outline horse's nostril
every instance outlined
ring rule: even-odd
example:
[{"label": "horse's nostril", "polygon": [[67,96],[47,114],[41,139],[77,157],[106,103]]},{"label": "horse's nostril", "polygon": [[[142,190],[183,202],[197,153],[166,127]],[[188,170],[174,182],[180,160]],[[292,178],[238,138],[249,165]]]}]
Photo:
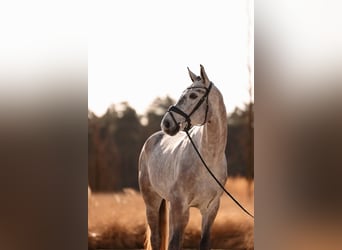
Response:
[{"label": "horse's nostril", "polygon": [[165,128],[170,128],[170,122],[167,120],[165,120],[164,123]]}]

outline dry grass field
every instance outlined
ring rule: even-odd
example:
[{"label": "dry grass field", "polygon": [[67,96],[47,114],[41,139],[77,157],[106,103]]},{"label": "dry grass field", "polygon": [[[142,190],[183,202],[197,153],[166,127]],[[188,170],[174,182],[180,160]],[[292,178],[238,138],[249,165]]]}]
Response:
[{"label": "dry grass field", "polygon": [[[145,206],[140,194],[132,189],[127,189],[120,193],[109,193],[105,194],[97,193],[89,193],[88,206],[88,243],[89,249],[139,249],[143,248],[144,237],[146,225],[145,212]],[[249,217],[228,197],[224,194],[221,198],[221,205],[213,226],[211,235],[212,241],[212,248],[219,249],[254,249],[254,221]],[[229,179],[226,186],[229,192],[252,213],[254,214],[254,183],[241,178]],[[186,230],[184,242],[184,248],[198,248],[200,237],[200,233],[201,217],[197,209],[191,209],[190,214],[190,220]]]}]

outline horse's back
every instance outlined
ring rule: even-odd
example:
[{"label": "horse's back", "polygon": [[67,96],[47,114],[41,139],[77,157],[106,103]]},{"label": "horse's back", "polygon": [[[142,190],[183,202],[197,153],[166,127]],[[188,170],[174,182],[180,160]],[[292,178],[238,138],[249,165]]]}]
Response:
[{"label": "horse's back", "polygon": [[157,147],[160,143],[160,142],[165,135],[162,131],[158,131],[151,135],[145,142],[142,148],[139,159],[139,177],[140,179],[141,174],[148,170],[147,169],[148,164],[148,160],[153,152]]},{"label": "horse's back", "polygon": [[158,131],[153,134],[146,140],[142,149],[141,154],[148,154],[153,151],[153,150],[160,142],[165,135],[162,131]]},{"label": "horse's back", "polygon": [[141,189],[147,186],[159,193],[162,197],[166,198],[172,189],[172,186],[179,180],[180,170],[184,164],[178,164],[182,161],[180,156],[183,155],[180,151],[183,147],[185,142],[183,133],[180,133],[174,136],[170,136],[161,131],[159,131],[150,136],[146,141],[141,152],[139,162],[139,181]]},{"label": "horse's back", "polygon": [[145,157],[145,159],[150,157],[153,156],[157,156],[158,159],[169,156],[175,153],[179,147],[184,141],[185,135],[185,134],[180,133],[173,136],[170,136],[161,131],[158,131],[151,135],[145,142],[141,152],[140,158]]}]

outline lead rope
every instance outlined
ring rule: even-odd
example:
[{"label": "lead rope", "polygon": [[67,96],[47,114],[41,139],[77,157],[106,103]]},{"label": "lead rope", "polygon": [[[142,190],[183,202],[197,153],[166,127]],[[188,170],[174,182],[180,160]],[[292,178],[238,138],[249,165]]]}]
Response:
[{"label": "lead rope", "polygon": [[201,155],[193,141],[188,132],[188,130],[185,130],[186,133],[197,154],[201,160],[203,164],[209,173],[214,179],[217,183],[223,190],[238,206],[247,214],[254,219],[254,216],[247,211],[235,198],[231,195],[219,181],[212,172],[207,165]]}]

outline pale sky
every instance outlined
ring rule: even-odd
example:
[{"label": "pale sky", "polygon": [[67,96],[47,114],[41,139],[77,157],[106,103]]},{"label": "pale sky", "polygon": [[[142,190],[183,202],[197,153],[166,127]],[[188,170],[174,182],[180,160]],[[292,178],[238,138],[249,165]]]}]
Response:
[{"label": "pale sky", "polygon": [[[195,74],[199,75],[199,64],[204,65],[209,78],[222,92],[228,112],[232,111],[236,106],[243,107],[245,102],[249,101],[249,78],[247,64],[249,59],[252,64],[252,83],[254,83],[254,43],[253,2],[249,3],[251,27],[248,23],[248,0],[242,1],[156,1],[131,1],[91,1],[90,6],[88,41],[88,108],[98,115],[102,115],[110,104],[126,101],[141,114],[157,96],[163,97],[168,95],[177,100],[182,92],[191,82],[187,70],[187,65]],[[251,43],[248,43],[248,30],[250,30]]]}]

